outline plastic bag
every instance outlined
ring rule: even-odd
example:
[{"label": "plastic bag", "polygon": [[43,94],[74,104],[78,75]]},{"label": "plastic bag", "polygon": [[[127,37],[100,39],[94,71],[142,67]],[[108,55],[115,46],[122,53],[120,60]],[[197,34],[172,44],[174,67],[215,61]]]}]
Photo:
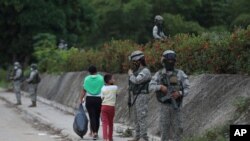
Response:
[{"label": "plastic bag", "polygon": [[74,132],[82,138],[83,138],[83,136],[87,133],[88,127],[88,119],[81,103],[79,106],[79,108],[75,116],[74,123],[73,121],[73,126]]}]

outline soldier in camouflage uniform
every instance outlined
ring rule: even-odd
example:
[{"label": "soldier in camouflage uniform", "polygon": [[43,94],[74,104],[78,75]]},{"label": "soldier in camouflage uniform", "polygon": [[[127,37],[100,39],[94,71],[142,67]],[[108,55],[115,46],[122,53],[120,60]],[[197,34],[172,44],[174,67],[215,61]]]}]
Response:
[{"label": "soldier in camouflage uniform", "polygon": [[132,63],[132,68],[128,71],[129,79],[129,88],[133,95],[133,99],[129,105],[130,106],[134,104],[135,126],[136,124],[135,130],[136,132],[135,137],[132,141],[148,141],[147,130],[148,126],[146,120],[148,109],[149,96],[148,85],[150,81],[151,77],[151,73],[149,69],[146,66],[146,64],[143,52],[137,50],[137,51],[132,52],[132,53],[129,57],[130,62]]},{"label": "soldier in camouflage uniform", "polygon": [[38,105],[36,104],[37,98],[37,88],[38,84],[40,81],[39,72],[38,74],[37,65],[35,64],[31,64],[31,70],[29,78],[26,80],[29,84],[29,91],[32,104],[28,106],[31,107],[35,107]]},{"label": "soldier in camouflage uniform", "polygon": [[23,71],[22,72],[21,66],[19,62],[15,62],[14,65],[14,72],[13,77],[9,78],[12,80],[13,80],[14,90],[16,96],[17,102],[15,105],[21,105],[21,87]]},{"label": "soldier in camouflage uniform", "polygon": [[154,39],[159,40],[163,40],[167,38],[167,35],[166,37],[163,31],[163,17],[159,15],[156,15],[154,19],[155,24],[153,28],[152,34],[153,34]]},{"label": "soldier in camouflage uniform", "polygon": [[[161,103],[160,116],[161,141],[168,141],[172,138],[173,141],[180,141],[182,136],[182,124],[181,105],[183,97],[185,97],[188,93],[190,84],[187,75],[181,70],[176,69],[174,68],[176,60],[176,55],[174,51],[170,50],[167,50],[163,52],[163,57],[162,55],[161,61],[164,67],[164,68],[160,70],[153,76],[151,82],[150,80],[149,88],[150,92],[156,92],[157,100]],[[166,96],[171,97],[168,99],[164,99]],[[167,84],[163,83],[166,82]]]}]

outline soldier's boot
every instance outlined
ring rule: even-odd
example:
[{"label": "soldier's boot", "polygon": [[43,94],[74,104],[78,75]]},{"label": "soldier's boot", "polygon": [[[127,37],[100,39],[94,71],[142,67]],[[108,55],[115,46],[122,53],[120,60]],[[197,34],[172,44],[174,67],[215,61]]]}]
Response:
[{"label": "soldier's boot", "polygon": [[37,107],[36,102],[32,101],[32,104],[27,107],[36,107],[36,105]]},{"label": "soldier's boot", "polygon": [[139,139],[138,138],[134,138],[129,140],[127,141],[139,141]]},{"label": "soldier's boot", "polygon": [[17,105],[22,105],[21,102],[18,102],[14,105],[19,106]]}]

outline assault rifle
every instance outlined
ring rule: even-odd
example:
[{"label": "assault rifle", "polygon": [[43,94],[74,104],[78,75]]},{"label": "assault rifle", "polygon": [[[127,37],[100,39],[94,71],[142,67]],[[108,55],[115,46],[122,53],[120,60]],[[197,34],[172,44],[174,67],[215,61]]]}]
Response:
[{"label": "assault rifle", "polygon": [[9,66],[7,70],[7,76],[6,77],[7,81],[9,81],[13,80],[14,75],[14,71],[12,66]]},{"label": "assault rifle", "polygon": [[178,108],[177,102],[176,101],[172,96],[172,95],[175,91],[174,87],[172,86],[168,86],[167,89],[168,87],[167,91],[168,91],[167,95],[164,96],[160,98],[160,101],[164,102],[169,101],[171,101],[171,103],[174,109],[177,110]]},{"label": "assault rifle", "polygon": [[174,84],[170,84],[170,82],[169,81],[167,76],[162,77],[168,79],[163,79],[161,80],[163,85],[167,87],[167,94],[165,93],[160,92],[162,91],[157,91],[156,94],[157,99],[160,103],[167,104],[171,104],[172,106],[175,110],[178,109],[181,103],[182,99],[182,97],[180,97],[176,99],[175,100],[172,96],[175,91],[182,91],[183,93],[183,86],[181,81],[180,83],[180,87],[182,88],[178,88],[178,85]]}]

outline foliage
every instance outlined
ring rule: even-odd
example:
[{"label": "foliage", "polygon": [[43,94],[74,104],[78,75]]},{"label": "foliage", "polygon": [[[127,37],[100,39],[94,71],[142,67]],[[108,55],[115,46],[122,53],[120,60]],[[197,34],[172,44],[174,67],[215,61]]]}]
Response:
[{"label": "foliage", "polygon": [[8,86],[8,82],[6,81],[8,81],[7,76],[7,72],[4,70],[0,68],[0,87],[5,88]]},{"label": "foliage", "polygon": [[123,41],[119,41],[113,40],[111,42],[104,44],[101,50],[97,50],[91,49],[85,51],[85,50],[78,52],[69,56],[69,60],[67,62],[69,71],[73,71],[86,70],[90,64],[93,64],[97,66],[97,67],[100,71],[113,72],[123,72],[128,69],[128,56],[134,49],[139,47],[138,45],[132,42],[127,40]]},{"label": "foliage", "polygon": [[33,37],[41,33],[48,33],[55,36],[56,45],[60,39],[65,40],[69,48],[74,47],[86,50],[90,48],[101,48],[102,45],[113,40],[128,40],[140,44],[146,44],[152,40],[152,28],[154,24],[154,15],[161,15],[165,18],[164,23],[165,33],[172,37],[180,33],[185,33],[198,35],[211,30],[215,32],[222,31],[231,31],[235,30],[235,26],[240,26],[245,29],[249,23],[250,5],[249,0],[208,0],[191,0],[187,1],[181,0],[104,0],[76,0],[72,1],[58,0],[51,1],[45,0],[0,0],[0,30],[2,34],[0,36],[0,54],[1,58],[0,63],[6,67],[15,61],[19,61],[25,66],[34,61],[32,55],[35,50],[33,44]]},{"label": "foliage", "polygon": [[79,38],[88,33],[91,26],[92,20],[90,16],[92,12],[87,3],[82,0],[66,1],[57,0],[53,1],[41,0],[0,0],[0,30],[2,34],[0,36],[0,42],[1,46],[0,55],[4,57],[0,62],[1,64],[6,63],[12,63],[17,60],[22,63],[24,62],[27,65],[32,58],[30,57],[34,51],[32,40],[33,37],[40,33],[48,33],[56,35],[56,41],[63,39],[67,41],[71,45],[79,44],[80,40]]},{"label": "foliage", "polygon": [[244,97],[238,97],[234,102],[234,106],[236,107],[236,111],[240,114],[244,113],[245,112],[249,109],[250,103],[250,98]]},{"label": "foliage", "polygon": [[38,64],[40,71],[45,72],[60,72],[66,68],[68,67],[64,65],[67,59],[68,60],[69,55],[72,54],[78,50],[76,48],[72,48],[69,50],[65,50],[57,49],[55,36],[47,33],[43,33],[45,34],[39,34],[33,38],[35,42],[34,44],[35,50],[34,55],[37,59],[39,63]]},{"label": "foliage", "polygon": [[193,137],[186,139],[183,140],[186,141],[227,141],[229,138],[229,124],[226,124],[224,125],[212,128],[208,130],[202,135]]},{"label": "foliage", "polygon": [[232,28],[236,27],[247,28],[248,25],[250,25],[250,14],[242,14],[237,17],[236,18],[231,24],[231,28]]},{"label": "foliage", "polygon": [[145,54],[146,61],[151,71],[155,72],[162,67],[160,60],[162,52],[168,49],[174,50],[177,54],[177,68],[182,69],[189,74],[202,72],[217,73],[231,73],[250,74],[250,47],[249,49],[250,41],[250,28],[245,30],[239,29],[232,33],[226,32],[217,33],[215,32],[200,34],[202,35],[179,34],[163,42],[155,41],[157,42],[151,42],[145,45],[141,45],[129,40],[113,40],[105,44],[101,48],[95,49],[81,50],[73,48],[69,50],[59,50],[55,48],[47,48],[40,50],[38,48],[36,54],[39,61],[44,63],[42,71],[47,71],[46,69],[56,68],[56,71],[77,71],[86,70],[90,64],[96,65],[100,71],[123,73],[129,69],[128,57],[133,50],[142,50]]},{"label": "foliage", "polygon": [[[170,35],[174,35],[178,33],[188,33],[193,34],[191,33],[197,34],[202,33],[204,30],[198,23],[189,21],[185,21],[183,17],[180,15],[174,15],[168,14],[164,14],[163,16],[166,22],[165,23],[166,30],[165,32]],[[167,21],[172,21],[170,22]]]}]

